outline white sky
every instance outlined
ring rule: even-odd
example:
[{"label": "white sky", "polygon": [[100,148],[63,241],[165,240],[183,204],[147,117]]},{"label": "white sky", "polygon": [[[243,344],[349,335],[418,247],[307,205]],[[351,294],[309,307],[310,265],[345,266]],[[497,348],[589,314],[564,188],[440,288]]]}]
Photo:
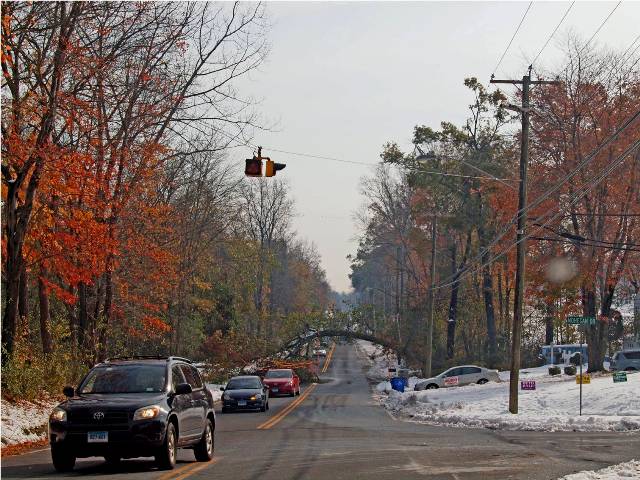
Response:
[{"label": "white sky", "polygon": [[[388,2],[384,3],[270,2],[267,10],[273,26],[269,34],[271,52],[265,64],[247,80],[238,85],[241,92],[263,99],[259,109],[266,118],[277,123],[277,132],[257,132],[253,143],[280,149],[371,163],[378,163],[382,145],[389,140],[408,148],[414,125],[422,124],[438,127],[441,120],[463,123],[470,98],[462,84],[464,77],[476,76],[485,84],[527,7],[528,2]],[[277,175],[288,180],[296,203],[297,216],[293,224],[300,236],[316,243],[331,286],[338,291],[350,290],[348,254],[356,251],[358,234],[353,215],[363,201],[359,189],[361,178],[373,171],[369,167],[308,158],[273,152],[265,147],[262,154],[288,166]],[[570,2],[535,2],[495,77],[519,78],[569,6]],[[559,43],[570,29],[588,40],[615,5],[615,2],[582,2],[578,0],[536,65],[550,68],[560,59]],[[640,2],[627,1],[621,4],[593,41],[624,51],[640,32]],[[239,166],[250,152],[238,150]]]}]

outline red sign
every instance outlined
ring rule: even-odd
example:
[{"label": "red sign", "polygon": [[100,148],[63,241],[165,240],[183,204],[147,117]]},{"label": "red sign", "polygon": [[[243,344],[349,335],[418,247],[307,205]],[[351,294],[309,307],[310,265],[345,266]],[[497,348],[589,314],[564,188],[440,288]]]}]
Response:
[{"label": "red sign", "polygon": [[446,377],[444,380],[444,385],[446,386],[450,386],[457,385],[459,382],[459,378],[458,376],[455,376],[451,377]]},{"label": "red sign", "polygon": [[536,384],[535,380],[523,380],[525,381],[521,381],[521,390],[536,390]]}]

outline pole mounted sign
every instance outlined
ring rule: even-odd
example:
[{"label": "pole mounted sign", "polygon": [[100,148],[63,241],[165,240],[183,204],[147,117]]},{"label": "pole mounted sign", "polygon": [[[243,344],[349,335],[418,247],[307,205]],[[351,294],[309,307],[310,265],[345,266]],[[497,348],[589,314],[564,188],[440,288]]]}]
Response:
[{"label": "pole mounted sign", "polygon": [[616,383],[623,382],[627,382],[627,376],[626,372],[614,372],[613,375],[613,382]]},{"label": "pole mounted sign", "polygon": [[596,323],[596,319],[595,317],[575,316],[570,316],[568,317],[567,318],[567,324],[570,325],[595,325]]},{"label": "pole mounted sign", "polygon": [[590,384],[590,375],[585,373],[586,374],[580,374],[576,376],[576,384]]}]

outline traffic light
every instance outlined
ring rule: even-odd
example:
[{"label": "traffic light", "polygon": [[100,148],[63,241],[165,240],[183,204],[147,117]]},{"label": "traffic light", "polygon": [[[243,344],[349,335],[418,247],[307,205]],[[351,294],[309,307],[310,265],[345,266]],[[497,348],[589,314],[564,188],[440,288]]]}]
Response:
[{"label": "traffic light", "polygon": [[286,166],[286,164],[277,163],[272,161],[269,159],[266,160],[265,169],[265,177],[270,177],[275,176],[277,171],[284,169]]},{"label": "traffic light", "polygon": [[275,176],[276,172],[285,168],[286,164],[278,163],[271,161],[269,157],[262,157],[261,150],[262,152],[262,147],[258,147],[258,154],[251,159],[246,159],[245,174],[246,176],[255,177],[262,177],[262,160],[266,160],[265,171],[265,177],[270,177]]},{"label": "traffic light", "polygon": [[255,177],[262,177],[262,163],[261,159],[257,157],[253,157],[252,159],[246,159],[245,174],[246,176]]}]

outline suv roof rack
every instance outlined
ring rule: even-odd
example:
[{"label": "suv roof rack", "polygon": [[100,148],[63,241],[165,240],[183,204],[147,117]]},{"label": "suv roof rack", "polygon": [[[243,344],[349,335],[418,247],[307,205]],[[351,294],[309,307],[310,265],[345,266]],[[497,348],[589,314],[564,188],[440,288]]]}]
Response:
[{"label": "suv roof rack", "polygon": [[133,360],[149,360],[153,359],[170,361],[173,360],[182,361],[190,364],[193,362],[186,358],[177,356],[155,355],[132,355],[130,356],[125,356],[109,358],[104,360],[104,363],[112,361]]}]

